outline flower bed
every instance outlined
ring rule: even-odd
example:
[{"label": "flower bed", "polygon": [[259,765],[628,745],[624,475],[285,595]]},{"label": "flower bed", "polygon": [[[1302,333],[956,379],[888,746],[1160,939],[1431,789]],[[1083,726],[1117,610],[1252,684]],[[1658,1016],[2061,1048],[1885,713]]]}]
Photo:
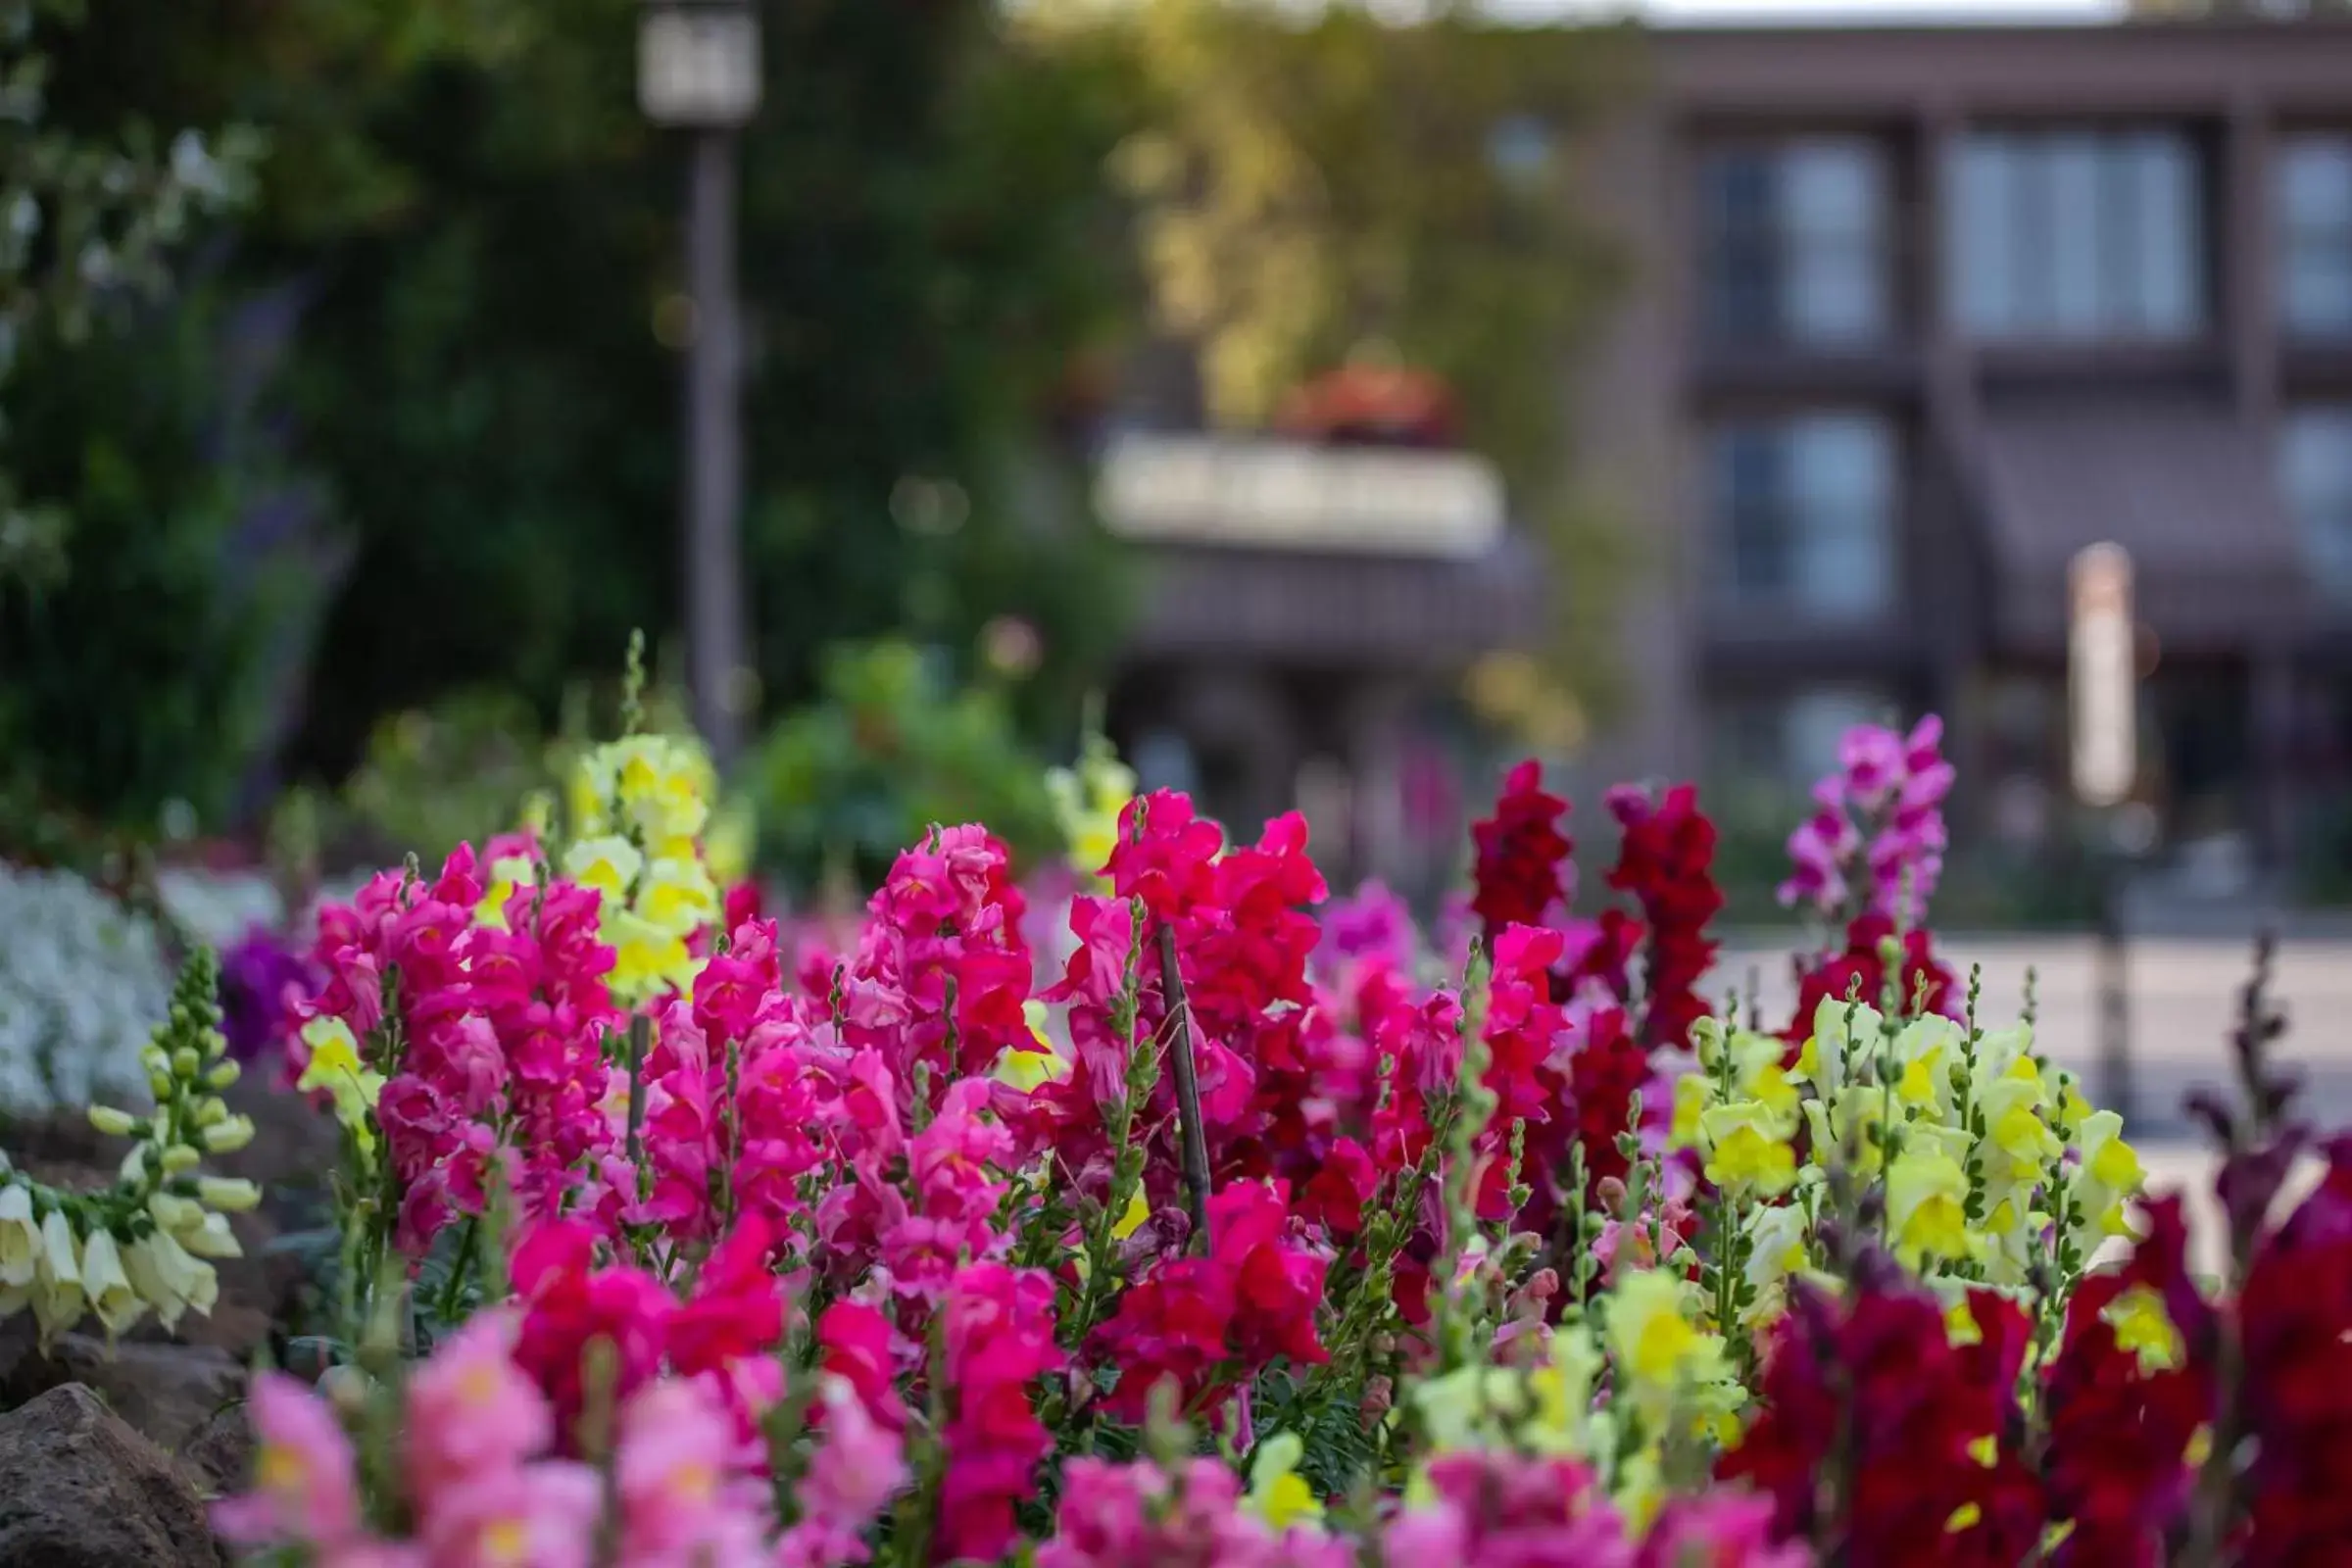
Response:
[{"label": "flower bed", "polygon": [[[710,774],[693,746],[634,735],[587,759],[564,841],[533,831],[377,879],[320,916],[286,1068],[343,1139],[318,1364],[258,1377],[249,1409],[261,1445],[250,1490],[219,1508],[219,1530],[258,1557],[336,1564],[1330,1564],[1623,1565],[2315,1563],[2352,1561],[2352,1502],[2334,1444],[2352,1352],[2352,1145],[2282,1222],[2264,1219],[2301,1146],[2257,987],[2237,1045],[2246,1103],[2209,1106],[2232,1234],[2227,1278],[2191,1279],[2178,1204],[2140,1203],[2137,1156],[2033,1037],[1941,962],[1925,925],[1949,777],[1931,727],[1862,732],[1794,841],[1790,893],[1824,919],[1792,1018],[1710,997],[1713,830],[1690,788],[1609,795],[1624,848],[1590,917],[1571,912],[1566,806],[1525,765],[1476,834],[1475,942],[1452,974],[1383,895],[1332,901],[1295,815],[1237,845],[1173,793],[1127,799],[1108,827],[1106,757],[1056,794],[1103,818],[1066,912],[1067,957],[1041,989],[1026,896],[984,827],[940,827],[901,856],[839,952],[727,912],[701,849]],[[202,1245],[252,1192],[197,1170],[245,1132],[212,1096],[232,1076],[200,960],[147,1059],[159,1109],[93,1115],[137,1144],[117,1191],[74,1196],[0,1175],[0,1311],[27,1305],[51,1334],[91,1310],[109,1333],[204,1304]]]}]

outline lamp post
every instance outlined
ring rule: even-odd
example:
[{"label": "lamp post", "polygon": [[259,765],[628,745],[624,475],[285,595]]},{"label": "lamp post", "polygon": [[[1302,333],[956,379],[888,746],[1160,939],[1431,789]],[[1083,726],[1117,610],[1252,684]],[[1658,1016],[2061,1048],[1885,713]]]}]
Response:
[{"label": "lamp post", "polygon": [[657,125],[683,129],[690,138],[690,181],[685,218],[686,276],[692,310],[684,407],[687,446],[684,529],[688,673],[696,723],[722,770],[739,755],[745,707],[753,684],[740,533],[743,475],[740,401],[742,353],[736,270],[736,138],[760,102],[759,21],[750,0],[648,0],[640,34],[638,93],[641,110]]},{"label": "lamp post", "polygon": [[2103,815],[2104,842],[2094,846],[2099,875],[2100,916],[2094,956],[2099,1021],[2099,1059],[2103,1104],[2129,1119],[2133,1112],[2129,1005],[2129,964],[2122,906],[2123,856],[2128,852],[2115,811],[2129,801],[2137,781],[2135,633],[2131,557],[2120,546],[2103,542],[2079,552],[2070,568],[2069,674],[2072,782],[2079,800]]}]

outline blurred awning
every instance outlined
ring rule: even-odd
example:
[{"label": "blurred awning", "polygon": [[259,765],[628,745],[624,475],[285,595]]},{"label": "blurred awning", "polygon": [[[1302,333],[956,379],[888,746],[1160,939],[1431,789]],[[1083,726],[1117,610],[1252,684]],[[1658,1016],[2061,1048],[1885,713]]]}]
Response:
[{"label": "blurred awning", "polygon": [[1993,567],[1992,624],[2000,642],[2018,653],[2062,652],[2068,632],[2068,569],[2078,551],[2103,541],[2121,545],[2132,558],[2136,616],[2170,648],[2241,648],[2258,633],[2299,613],[2303,594],[2300,553],[2266,448],[2220,401],[2184,393],[2080,393],[1998,396],[1986,410],[1981,490]]},{"label": "blurred awning", "polygon": [[1205,435],[1132,433],[1114,438],[1102,457],[1097,503],[1107,529],[1137,541],[1193,546],[1206,545],[1306,554],[1479,560],[1493,550],[1505,529],[1502,483],[1491,465],[1468,453],[1328,448],[1298,441]]},{"label": "blurred awning", "polygon": [[1544,632],[1545,571],[1533,543],[1512,533],[1473,560],[1452,560],[1301,553],[1167,544],[1145,552],[1142,605],[1127,643],[1131,658],[1205,657],[1419,671],[1461,666],[1495,649],[1532,647]]}]

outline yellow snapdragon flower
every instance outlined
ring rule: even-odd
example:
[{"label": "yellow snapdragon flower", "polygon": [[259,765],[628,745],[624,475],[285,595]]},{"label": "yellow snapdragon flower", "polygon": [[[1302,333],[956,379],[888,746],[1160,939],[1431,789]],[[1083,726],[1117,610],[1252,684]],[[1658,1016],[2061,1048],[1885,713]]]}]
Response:
[{"label": "yellow snapdragon flower", "polygon": [[1745,1101],[1708,1107],[1700,1116],[1700,1146],[1705,1152],[1705,1175],[1726,1192],[1756,1192],[1772,1198],[1786,1193],[1795,1182],[1795,1157],[1781,1120],[1761,1102]]},{"label": "yellow snapdragon flower", "polygon": [[1899,1068],[1894,1093],[1909,1110],[1948,1117],[1954,1106],[1951,1065],[1960,1058],[1965,1037],[1959,1025],[1940,1015],[1931,1014],[1908,1022],[1896,1035],[1893,1052]]},{"label": "yellow snapdragon flower", "polygon": [[606,908],[616,908],[626,904],[644,867],[644,854],[624,835],[607,833],[575,840],[565,851],[563,863],[564,873],[571,881],[601,893]]},{"label": "yellow snapdragon flower", "polygon": [[586,837],[610,832],[630,833],[649,846],[697,838],[709,819],[716,780],[708,754],[696,740],[658,734],[636,734],[594,748],[581,759],[570,791],[575,832]]},{"label": "yellow snapdragon flower", "polygon": [[607,979],[613,997],[632,1004],[667,987],[688,991],[700,967],[685,945],[686,932],[663,929],[624,907],[600,918],[600,933],[614,950],[614,964]]},{"label": "yellow snapdragon flower", "polygon": [[1119,760],[1107,741],[1098,735],[1088,737],[1075,768],[1049,768],[1045,782],[1049,800],[1068,849],[1069,864],[1084,876],[1098,878],[1117,844],[1119,816],[1137,792],[1137,776]]},{"label": "yellow snapdragon flower", "polygon": [[1879,1050],[1884,1030],[1883,1014],[1871,1006],[1826,997],[1817,1004],[1812,1032],[1800,1052],[1798,1065],[1790,1075],[1793,1080],[1808,1083],[1823,1095],[1834,1095],[1860,1074]]},{"label": "yellow snapdragon flower", "polygon": [[2185,1356],[2184,1341],[2169,1313],[2161,1295],[2142,1283],[2126,1289],[2101,1310],[2101,1319],[2112,1327],[2118,1348],[2136,1354],[2142,1375],[2178,1367]]},{"label": "yellow snapdragon flower", "polygon": [[1610,1293],[1605,1327],[1610,1363],[1646,1429],[1658,1431],[1677,1404],[1709,1385],[1728,1383],[1732,1375],[1720,1336],[1696,1328],[1697,1306],[1688,1283],[1663,1272],[1646,1270],[1624,1275]]},{"label": "yellow snapdragon flower", "polygon": [[1845,1157],[1850,1142],[1855,1174],[1867,1180],[1877,1174],[1884,1160],[1879,1135],[1886,1122],[1886,1095],[1879,1086],[1864,1082],[1847,1083],[1829,1099],[1807,1099],[1803,1106],[1811,1136],[1813,1161],[1824,1166]]},{"label": "yellow snapdragon flower", "polygon": [[1326,1509],[1298,1468],[1304,1455],[1304,1442],[1298,1434],[1285,1431],[1261,1442],[1251,1465],[1250,1484],[1242,1505],[1274,1531],[1284,1531],[1296,1524],[1322,1520]]},{"label": "yellow snapdragon flower", "polygon": [[385,1083],[383,1075],[363,1067],[356,1040],[347,1024],[337,1017],[318,1017],[306,1022],[300,1034],[312,1054],[295,1088],[304,1093],[323,1091],[330,1095],[338,1122],[350,1132],[362,1152],[371,1152],[376,1139],[369,1120]]},{"label": "yellow snapdragon flower", "polygon": [[2085,1218],[2096,1234],[2114,1238],[2131,1234],[2124,1206],[2140,1192],[2145,1178],[2136,1151],[2122,1137],[2123,1118],[2111,1109],[2090,1112],[2080,1120],[2078,1131],[2081,1165],[2075,1177],[2075,1192],[2082,1203]]},{"label": "yellow snapdragon flower", "polygon": [[1970,1256],[1974,1244],[1964,1209],[1969,1190],[1966,1172],[1952,1155],[1931,1141],[1903,1149],[1887,1171],[1886,1198],[1889,1233],[1898,1256],[1915,1269],[1932,1260],[1958,1260]]},{"label": "yellow snapdragon flower", "polygon": [[2044,1118],[2049,1103],[2047,1091],[2032,1059],[2020,1057],[2008,1072],[1984,1086],[1977,1102],[1986,1124],[1984,1168],[1989,1181],[2008,1184],[2037,1182],[2064,1153],[2064,1143]]},{"label": "yellow snapdragon flower", "polygon": [[617,1001],[631,1006],[664,989],[690,990],[702,963],[688,952],[688,939],[719,916],[722,905],[698,837],[709,821],[716,777],[699,741],[640,733],[594,749],[582,758],[570,788],[576,840],[564,857],[566,875],[603,893],[599,933],[615,951],[615,964],[607,982]]},{"label": "yellow snapdragon flower", "polygon": [[536,865],[529,856],[504,856],[490,861],[485,868],[486,884],[484,895],[476,906],[474,917],[477,924],[502,929],[506,926],[505,907],[516,889],[536,885]]}]

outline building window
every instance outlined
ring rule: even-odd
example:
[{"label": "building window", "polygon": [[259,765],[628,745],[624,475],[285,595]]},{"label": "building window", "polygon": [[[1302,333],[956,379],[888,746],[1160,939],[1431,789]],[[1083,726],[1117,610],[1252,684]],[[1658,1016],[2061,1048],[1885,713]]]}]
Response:
[{"label": "building window", "polygon": [[1892,538],[1897,487],[1894,442],[1887,420],[1867,414],[1841,413],[1726,423],[1713,434],[1710,466],[1719,596],[1728,607],[1792,612],[1813,620],[1862,620],[1882,615],[1890,606],[1893,584]]},{"label": "building window", "polygon": [[1701,200],[1708,335],[1720,342],[1744,345],[1790,345],[1834,348],[1870,344],[1885,335],[1887,317],[1885,167],[1881,148],[1865,139],[1822,137],[1715,149],[1702,162]]},{"label": "building window", "polygon": [[2280,455],[2281,490],[2302,538],[2306,562],[2321,592],[2338,603],[2352,603],[2352,405],[2302,409],[2289,415],[2282,427]]},{"label": "building window", "polygon": [[2352,134],[2297,136],[2284,142],[2278,157],[2275,203],[2279,228],[2280,290],[2285,326],[2297,336],[2333,337],[2352,335]]},{"label": "building window", "polygon": [[2202,330],[2205,314],[2203,222],[2198,162],[2189,136],[2178,130],[1986,132],[1971,135],[1958,147],[1946,219],[1946,268],[1954,318],[1965,332],[1982,340],[2177,340]]}]

